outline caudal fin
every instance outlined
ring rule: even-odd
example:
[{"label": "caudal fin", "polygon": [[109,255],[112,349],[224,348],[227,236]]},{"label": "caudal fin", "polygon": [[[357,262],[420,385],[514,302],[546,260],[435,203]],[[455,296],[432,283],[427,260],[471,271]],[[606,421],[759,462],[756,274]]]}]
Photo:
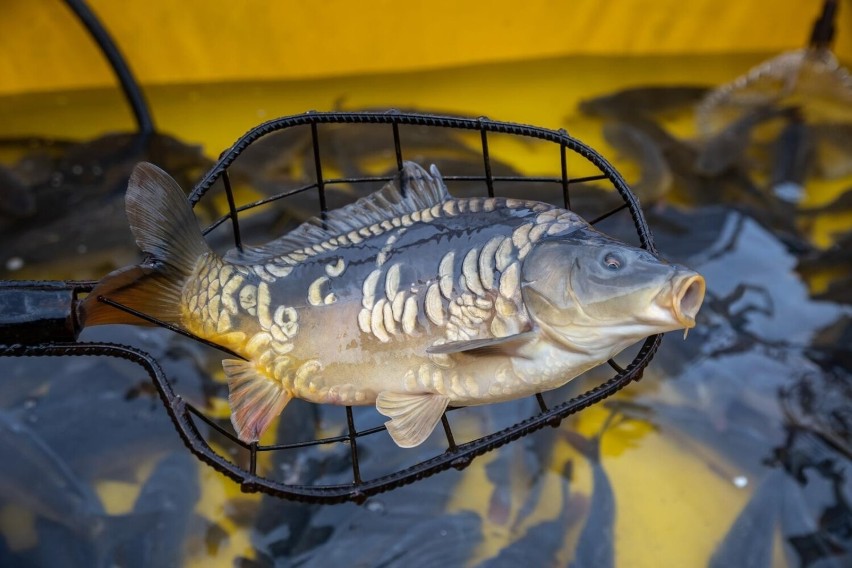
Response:
[{"label": "caudal fin", "polygon": [[203,238],[196,219],[181,188],[166,172],[149,163],[139,163],[131,175],[126,196],[126,211],[131,230],[139,247],[150,256],[142,264],[117,270],[104,277],[80,305],[78,312],[79,322],[84,326],[119,323],[145,324],[145,321],[100,300],[106,298],[166,322],[179,323],[181,314],[180,303],[182,289],[187,278],[191,275],[200,256],[211,251]]}]

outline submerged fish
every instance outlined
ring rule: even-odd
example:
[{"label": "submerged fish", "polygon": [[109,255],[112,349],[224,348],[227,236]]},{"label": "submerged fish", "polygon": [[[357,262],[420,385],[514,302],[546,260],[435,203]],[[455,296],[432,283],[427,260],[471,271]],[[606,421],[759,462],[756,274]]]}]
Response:
[{"label": "submerged fish", "polygon": [[752,131],[760,125],[782,115],[787,115],[798,112],[794,109],[777,107],[770,105],[758,107],[745,113],[737,120],[729,125],[720,132],[707,139],[696,159],[694,166],[696,172],[701,175],[708,176],[717,176],[736,166],[744,159],[746,151],[750,143]]},{"label": "submerged fish", "polygon": [[603,132],[605,140],[625,158],[635,162],[640,170],[640,177],[630,185],[634,192],[643,203],[649,203],[656,202],[668,192],[673,182],[672,173],[661,148],[657,146],[654,140],[640,128],[627,122],[612,122],[604,125]]},{"label": "submerged fish", "polygon": [[624,120],[642,116],[664,114],[691,108],[707,94],[710,88],[705,86],[695,85],[682,85],[678,86],[646,86],[629,88],[605,95],[581,101],[579,105],[579,110],[586,115]]},{"label": "submerged fish", "polygon": [[401,447],[416,447],[430,435],[448,405],[467,406],[508,400],[556,388],[650,334],[692,327],[706,289],[703,276],[601,234],[574,213],[539,202],[500,198],[453,199],[449,194],[436,167],[429,172],[410,161],[381,191],[305,224],[268,244],[218,256],[205,244],[183,192],[169,176],[151,164],[139,164],[130,179],[126,210],[135,239],[150,259],[108,275],[82,303],[79,318],[84,324],[139,323],[138,319],[99,300],[102,296],[178,326],[229,349],[244,359],[224,359],[234,427],[242,441],[256,441],[293,396],[317,403],[377,406],[394,441]]}]

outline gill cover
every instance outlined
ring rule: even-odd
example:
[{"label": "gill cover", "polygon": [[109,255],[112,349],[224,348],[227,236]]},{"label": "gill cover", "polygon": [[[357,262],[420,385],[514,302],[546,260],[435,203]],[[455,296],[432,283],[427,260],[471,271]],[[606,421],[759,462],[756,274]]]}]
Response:
[{"label": "gill cover", "polygon": [[620,242],[589,228],[582,228],[569,236],[543,241],[530,252],[522,267],[522,295],[531,316],[541,324],[557,327],[603,325],[629,321],[642,312],[653,302],[656,295],[664,288],[674,272],[673,267],[649,252]]}]

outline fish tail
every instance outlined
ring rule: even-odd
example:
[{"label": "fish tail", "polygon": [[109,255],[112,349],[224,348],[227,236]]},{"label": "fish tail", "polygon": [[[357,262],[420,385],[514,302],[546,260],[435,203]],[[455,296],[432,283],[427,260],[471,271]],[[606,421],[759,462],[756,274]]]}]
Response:
[{"label": "fish tail", "polygon": [[204,240],[195,217],[183,191],[169,175],[154,165],[145,162],[138,164],[131,175],[126,196],[126,211],[131,230],[139,247],[149,256],[141,264],[112,272],[99,282],[94,289],[79,305],[77,316],[81,326],[128,323],[145,325],[145,320],[109,304],[104,298],[168,323],[180,323],[182,289],[192,274],[200,257],[212,252]]}]

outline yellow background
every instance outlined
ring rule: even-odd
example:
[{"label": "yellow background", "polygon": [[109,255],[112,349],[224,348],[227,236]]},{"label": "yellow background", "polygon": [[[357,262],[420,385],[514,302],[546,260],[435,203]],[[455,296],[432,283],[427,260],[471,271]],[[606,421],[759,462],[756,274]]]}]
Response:
[{"label": "yellow background", "polygon": [[[543,0],[467,2],[448,0],[414,1],[371,0],[360,2],[345,0],[307,1],[227,0],[90,0],[90,4],[117,40],[143,84],[199,83],[223,81],[275,80],[420,70],[481,63],[544,58],[575,54],[614,55],[712,54],[737,52],[768,53],[804,46],[811,23],[821,10],[822,0],[765,0],[737,2],[718,0]],[[61,0],[4,0],[0,52],[0,94],[105,87],[114,81],[102,57]],[[842,0],[835,49],[841,59],[852,60],[852,0]]]}]

